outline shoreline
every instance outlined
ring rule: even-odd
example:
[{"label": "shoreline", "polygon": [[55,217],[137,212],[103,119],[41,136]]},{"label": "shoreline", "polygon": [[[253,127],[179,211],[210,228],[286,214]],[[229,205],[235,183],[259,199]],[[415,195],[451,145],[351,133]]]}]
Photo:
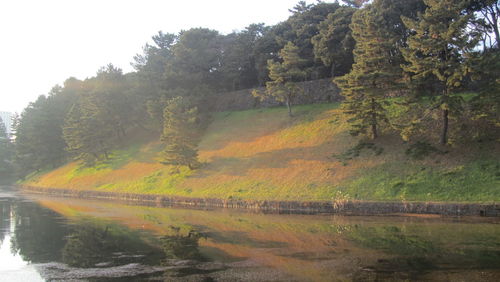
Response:
[{"label": "shoreline", "polygon": [[213,208],[235,209],[284,214],[329,214],[352,215],[376,215],[409,214],[437,215],[450,216],[475,216],[500,217],[500,203],[487,204],[473,203],[422,202],[361,201],[357,200],[337,201],[288,201],[266,200],[242,200],[207,198],[196,198],[150,194],[123,193],[87,190],[80,190],[57,188],[50,188],[19,185],[14,185],[22,191],[30,193],[44,194],[57,196],[90,199],[118,200],[146,205],[154,205],[162,207]]}]

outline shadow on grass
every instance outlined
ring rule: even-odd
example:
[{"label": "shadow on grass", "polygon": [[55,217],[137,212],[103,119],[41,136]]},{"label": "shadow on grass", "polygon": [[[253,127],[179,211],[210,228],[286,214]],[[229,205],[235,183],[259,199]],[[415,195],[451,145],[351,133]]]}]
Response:
[{"label": "shadow on grass", "polygon": [[200,145],[200,149],[209,151],[222,149],[230,143],[237,142],[253,142],[263,136],[270,135],[295,125],[316,120],[318,116],[323,114],[338,107],[338,104],[317,104],[313,105],[303,105],[294,107],[294,114],[291,118],[287,115],[286,108],[282,107],[235,112],[220,113],[221,117],[211,124],[207,130],[208,134],[204,136],[204,140]]},{"label": "shadow on grass", "polygon": [[233,157],[225,158],[221,158],[215,157],[200,170],[190,177],[195,178],[202,178],[211,175],[215,172],[224,172],[229,175],[238,176],[243,176],[247,174],[248,170],[255,169],[286,168],[290,166],[290,162],[297,160],[304,161],[329,161],[328,156],[331,155],[331,145],[327,142],[320,145],[311,147],[299,147],[258,153],[250,157],[244,158],[237,158]]}]

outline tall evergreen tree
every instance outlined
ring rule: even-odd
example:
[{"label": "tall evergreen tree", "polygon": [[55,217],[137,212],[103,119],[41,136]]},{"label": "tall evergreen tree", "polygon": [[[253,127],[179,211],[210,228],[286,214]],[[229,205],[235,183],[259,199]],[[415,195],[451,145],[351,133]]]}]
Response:
[{"label": "tall evergreen tree", "polygon": [[353,63],[353,51],[355,44],[349,25],[350,25],[352,16],[356,10],[355,8],[347,7],[342,7],[337,9],[334,13],[330,13],[326,19],[318,25],[319,33],[311,38],[314,48],[315,57],[321,59],[324,65],[330,68],[330,77],[343,75],[349,72]]},{"label": "tall evergreen tree", "polygon": [[366,133],[369,128],[369,134],[373,140],[378,137],[381,124],[388,121],[387,113],[384,107],[386,91],[394,87],[394,82],[400,80],[398,67],[390,63],[391,57],[389,53],[394,42],[392,42],[386,31],[378,25],[379,21],[379,16],[374,8],[370,7],[358,11],[353,15],[351,27],[356,42],[356,46],[354,50],[355,60],[352,71],[348,74],[335,80],[341,89],[345,99],[342,105],[344,110],[350,117],[349,122],[351,125],[351,134],[356,135]]},{"label": "tall evergreen tree", "polygon": [[354,51],[354,64],[350,73],[334,80],[340,87],[345,98],[343,105],[346,114],[350,117],[349,122],[351,126],[351,134],[356,135],[363,133],[374,139],[378,136],[382,124],[388,124],[389,120],[385,107],[388,93],[402,87],[403,79],[401,64],[404,60],[399,49],[406,44],[406,39],[409,32],[402,23],[401,15],[413,18],[421,8],[422,0],[395,1],[390,0],[377,0],[354,13],[350,27],[356,43]]},{"label": "tall evergreen tree", "polygon": [[268,60],[269,76],[271,80],[266,83],[266,91],[262,93],[257,91],[253,91],[253,95],[262,99],[268,97],[272,97],[281,102],[285,102],[288,109],[288,114],[292,117],[292,105],[294,97],[302,91],[297,82],[303,81],[305,78],[305,72],[303,67],[305,60],[300,57],[299,52],[299,48],[289,41],[279,53],[282,62],[276,62],[272,60]]},{"label": "tall evergreen tree", "polygon": [[[64,149],[66,145],[62,136],[62,127],[64,123],[64,118],[76,97],[76,93],[59,86],[54,86],[48,96],[42,95],[25,109],[16,123],[15,133],[16,153],[16,159],[17,167],[22,168],[19,172],[21,174],[29,173],[34,170],[39,170],[49,166],[54,167],[63,163],[66,159],[67,155]],[[65,85],[69,85],[70,79],[65,82]]]},{"label": "tall evergreen tree", "polygon": [[190,105],[189,101],[185,97],[179,96],[168,101],[164,111],[164,120],[163,133],[161,139],[165,144],[165,148],[163,154],[162,163],[181,166],[187,166],[191,169],[195,169],[199,165],[197,148],[199,137],[199,120],[197,108]]},{"label": "tall evergreen tree", "polygon": [[178,39],[177,35],[169,33],[164,33],[160,31],[158,34],[152,37],[154,44],[147,44],[143,49],[143,54],[137,54],[134,58],[133,66],[137,71],[133,81],[133,86],[130,90],[134,95],[139,106],[145,110],[146,120],[141,124],[153,131],[161,132],[164,105],[163,101],[165,98],[165,92],[168,88],[165,75],[167,69],[173,58],[173,53],[172,49]]},{"label": "tall evergreen tree", "polygon": [[221,75],[225,83],[224,88],[232,91],[240,89],[250,88],[256,86],[258,83],[257,77],[256,60],[253,52],[256,43],[264,34],[267,28],[262,24],[252,24],[239,33],[234,32],[224,37],[223,42],[223,53],[221,67]]},{"label": "tall evergreen tree", "polygon": [[91,165],[104,156],[107,160],[109,151],[116,142],[117,136],[113,124],[107,122],[107,117],[106,109],[101,107],[102,101],[99,96],[92,93],[87,93],[80,96],[80,99],[72,107],[67,115],[63,129],[64,138],[67,145],[67,151],[78,160],[82,160],[87,165]]},{"label": "tall evergreen tree", "polygon": [[169,89],[181,88],[184,89],[190,89],[195,88],[201,84],[208,88],[215,88],[219,86],[220,82],[220,70],[222,58],[222,37],[217,31],[204,28],[195,28],[180,32],[176,44],[172,46],[172,58],[167,65],[165,71],[166,84]]},{"label": "tall evergreen tree", "polygon": [[341,7],[338,2],[328,3],[320,1],[314,4],[308,4],[304,1],[299,1],[296,6],[289,10],[292,14],[287,21],[291,28],[291,36],[282,38],[284,44],[290,41],[296,46],[298,47],[300,57],[304,60],[302,68],[307,71],[305,73],[307,79],[318,79],[330,76],[329,75],[329,69],[324,66],[321,61],[315,59],[314,48],[311,38],[312,38],[319,33],[319,25],[331,14],[335,12]]},{"label": "tall evergreen tree", "polygon": [[459,111],[461,102],[460,96],[451,95],[461,87],[464,80],[470,69],[466,62],[467,56],[478,43],[478,36],[472,36],[467,31],[467,26],[473,15],[462,13],[466,7],[467,1],[445,0],[424,0],[427,7],[424,13],[420,15],[418,20],[403,18],[405,25],[414,32],[408,39],[408,48],[402,48],[403,56],[409,62],[403,68],[412,75],[412,80],[419,81],[431,78],[437,79],[438,83],[434,96],[433,107],[441,109],[441,125],[440,141],[442,145],[448,144],[449,115]]},{"label": "tall evergreen tree", "polygon": [[491,136],[496,139],[500,138],[500,53],[500,49],[495,48],[482,53],[475,54],[472,78],[478,83],[479,89],[478,94],[470,102],[473,116],[472,119],[476,124],[475,129],[477,137],[482,136]]}]

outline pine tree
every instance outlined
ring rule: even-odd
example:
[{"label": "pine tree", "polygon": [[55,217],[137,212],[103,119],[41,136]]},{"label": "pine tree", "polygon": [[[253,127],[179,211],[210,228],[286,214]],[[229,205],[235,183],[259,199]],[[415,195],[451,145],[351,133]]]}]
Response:
[{"label": "pine tree", "polygon": [[378,137],[381,124],[388,121],[386,110],[384,108],[386,91],[393,89],[396,81],[400,80],[400,71],[399,66],[392,64],[393,59],[390,52],[394,45],[397,38],[392,37],[380,24],[381,16],[372,6],[355,12],[352,19],[351,27],[353,36],[356,41],[356,46],[354,50],[355,60],[352,71],[348,74],[334,80],[339,86],[345,99],[342,105],[345,112],[350,118],[348,121],[351,125],[351,135],[365,134],[369,128],[369,134],[373,140]]},{"label": "pine tree", "polygon": [[179,96],[168,101],[164,111],[164,120],[163,133],[161,139],[166,144],[163,154],[162,163],[167,164],[183,166],[188,166],[191,170],[199,166],[198,155],[196,147],[199,139],[199,122],[198,111],[196,107],[192,107],[189,102],[185,97]]},{"label": "pine tree", "polygon": [[268,61],[269,76],[271,81],[266,82],[266,91],[262,93],[255,91],[251,94],[264,100],[267,97],[272,97],[278,101],[285,102],[288,109],[289,116],[292,116],[292,105],[294,97],[298,95],[303,90],[298,86],[297,82],[303,81],[305,77],[305,72],[302,68],[305,61],[299,56],[299,48],[289,41],[279,53],[282,62],[276,62],[272,60]]},{"label": "pine tree", "polygon": [[78,102],[73,105],[68,114],[65,120],[65,124],[63,128],[63,135],[67,145],[67,151],[74,155],[76,160],[83,160],[86,165],[91,165],[103,156],[107,159],[109,158],[108,152],[116,141],[116,137],[113,124],[106,120],[107,115],[101,105],[103,104],[99,96],[87,93],[81,96]]},{"label": "pine tree", "polygon": [[401,16],[406,16],[413,19],[423,7],[421,0],[376,0],[357,11],[353,15],[350,27],[352,35],[356,42],[354,53],[354,64],[350,73],[334,80],[342,90],[342,94],[345,98],[343,105],[346,114],[351,118],[347,121],[352,125],[350,131],[352,135],[367,134],[373,139],[377,138],[382,125],[389,124],[388,114],[385,108],[388,94],[392,91],[401,89],[403,85],[403,74],[401,66],[404,60],[399,49],[406,45],[406,40],[409,32],[401,20]]},{"label": "pine tree", "polygon": [[327,18],[318,25],[319,33],[311,38],[311,40],[314,46],[314,53],[316,58],[321,60],[325,66],[330,67],[330,75],[331,77],[344,75],[350,71],[353,63],[353,51],[355,43],[351,33],[350,25],[352,16],[356,10],[355,8],[347,7],[341,7],[334,12],[329,14]]},{"label": "pine tree", "polygon": [[448,143],[449,114],[460,111],[461,97],[451,95],[461,86],[464,79],[469,72],[469,66],[465,63],[467,54],[477,45],[478,39],[467,32],[467,26],[472,15],[462,13],[466,6],[467,1],[445,0],[423,0],[427,6],[425,13],[419,15],[418,21],[403,17],[404,24],[415,33],[408,40],[408,48],[402,48],[403,57],[409,62],[403,69],[412,75],[412,80],[420,82],[430,78],[436,78],[439,83],[436,93],[432,93],[435,97],[435,103],[431,106],[441,109],[441,127],[440,142],[443,146]]}]

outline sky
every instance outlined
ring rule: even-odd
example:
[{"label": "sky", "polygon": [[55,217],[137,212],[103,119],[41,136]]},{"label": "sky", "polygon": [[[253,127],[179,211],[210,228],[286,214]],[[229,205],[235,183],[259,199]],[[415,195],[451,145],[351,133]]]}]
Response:
[{"label": "sky", "polygon": [[[288,10],[295,6],[299,0],[213,0],[207,1],[129,0],[1,0],[0,8],[0,111],[19,112],[40,95],[48,93],[53,86],[60,85],[69,77],[81,79],[94,76],[98,68],[111,63],[127,72],[134,71],[130,65],[135,54],[142,53],[142,47],[159,31],[174,33],[194,27],[205,27],[217,30],[224,34],[243,29],[253,23],[263,23],[270,25],[286,20],[290,14]],[[317,1],[305,1],[312,4]]]}]

